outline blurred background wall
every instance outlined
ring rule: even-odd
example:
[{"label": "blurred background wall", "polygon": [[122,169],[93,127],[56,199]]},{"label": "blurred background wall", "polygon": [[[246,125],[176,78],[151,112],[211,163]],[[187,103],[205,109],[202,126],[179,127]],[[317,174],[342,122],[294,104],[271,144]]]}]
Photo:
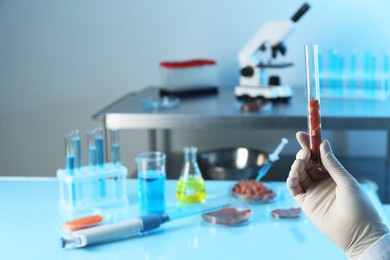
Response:
[{"label": "blurred background wall", "polygon": [[[161,84],[159,62],[165,60],[181,60],[193,58],[209,58],[218,61],[218,77],[221,86],[235,86],[238,82],[238,68],[237,53],[266,21],[288,19],[304,1],[262,0],[230,1],[214,0],[167,0],[163,1],[103,0],[1,0],[0,5],[0,176],[55,176],[55,170],[64,166],[63,134],[73,129],[80,129],[83,134],[85,149],[85,131],[102,124],[92,120],[91,115],[130,91],[137,91],[148,86]],[[309,11],[300,22],[297,29],[286,42],[289,53],[282,59],[294,62],[294,67],[279,71],[283,81],[294,87],[304,87],[304,66],[303,45],[309,43],[319,43],[320,51],[332,48],[347,51],[353,48],[360,50],[386,51],[390,44],[390,35],[388,31],[390,2],[385,0],[331,0],[327,1],[313,0]],[[211,130],[172,131],[172,149],[180,152],[182,147],[189,144],[198,146],[200,150],[222,147],[245,146],[271,151],[284,135],[291,140],[284,153],[295,154],[298,148],[295,139],[295,130],[222,130]],[[384,156],[387,152],[385,132],[335,131],[325,131],[325,137],[332,140],[336,154],[356,156]],[[141,130],[121,131],[122,157],[124,164],[132,169],[134,155],[148,149],[146,131]],[[297,130],[305,130],[307,125],[297,126]],[[86,155],[84,150],[84,164]]]}]

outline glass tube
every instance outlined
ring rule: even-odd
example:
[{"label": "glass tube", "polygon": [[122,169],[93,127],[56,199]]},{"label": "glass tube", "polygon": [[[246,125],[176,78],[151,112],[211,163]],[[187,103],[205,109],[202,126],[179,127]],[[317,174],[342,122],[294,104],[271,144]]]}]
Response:
[{"label": "glass tube", "polygon": [[[382,66],[384,74],[387,75],[388,75],[389,71],[389,53],[386,51],[383,57],[383,64]],[[385,94],[388,95],[389,87],[389,78],[386,76],[386,79],[384,81],[383,86],[384,90],[383,88]]]},{"label": "glass tube", "polygon": [[349,71],[352,76],[349,81],[348,84],[349,82],[348,88],[349,86],[349,92],[355,92],[356,88],[356,81],[355,76],[357,72],[357,61],[355,52],[352,52],[349,57]]},{"label": "glass tube", "polygon": [[88,156],[89,166],[91,167],[95,167],[97,164],[97,151],[95,143],[95,134],[94,130],[89,130],[91,131],[87,131],[87,135],[88,151]]},{"label": "glass tube", "polygon": [[[64,135],[65,143],[66,163],[66,169],[69,176],[74,176],[75,172],[74,171],[74,165],[75,161],[74,152],[74,147],[72,141],[72,137],[73,137],[72,133],[68,133]],[[74,207],[76,204],[76,185],[74,181],[72,181],[69,187],[70,202]]]},{"label": "glass tube", "polygon": [[75,168],[79,168],[82,166],[81,147],[80,134],[79,130],[73,130],[72,132],[71,130],[72,139],[72,143],[74,154],[74,166]]},{"label": "glass tube", "polygon": [[104,155],[104,137],[103,139],[104,133],[103,128],[100,127],[95,129],[95,144],[97,151],[97,163],[99,166],[103,166],[105,162]]},{"label": "glass tube", "polygon": [[74,167],[74,151],[72,143],[72,135],[70,134],[66,134],[64,135],[65,147],[65,159],[66,169],[70,172],[68,173],[73,173]]},{"label": "glass tube", "polygon": [[306,84],[308,103],[308,131],[310,143],[311,158],[315,165],[319,165],[320,163],[319,147],[321,142],[321,127],[320,104],[319,74],[318,65],[318,46],[314,44],[312,45],[305,45],[305,54],[306,76]]},{"label": "glass tube", "polygon": [[116,129],[112,129],[114,130],[110,130],[111,148],[111,159],[113,164],[117,164],[120,163],[120,154],[119,135],[119,131]]},{"label": "glass tube", "polygon": [[[97,154],[97,163],[99,167],[103,168],[105,163],[104,152],[104,132],[102,127],[99,127],[95,129],[95,143]],[[99,194],[100,198],[106,198],[106,179],[104,178],[99,178]]]}]

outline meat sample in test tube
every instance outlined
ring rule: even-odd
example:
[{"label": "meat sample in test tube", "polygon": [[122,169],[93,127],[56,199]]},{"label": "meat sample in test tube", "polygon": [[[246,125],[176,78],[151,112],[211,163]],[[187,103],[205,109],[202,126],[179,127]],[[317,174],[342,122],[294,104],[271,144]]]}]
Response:
[{"label": "meat sample in test tube", "polygon": [[321,126],[320,107],[320,103],[318,99],[313,98],[308,101],[309,105],[308,110],[309,108],[308,117],[309,130],[310,142],[310,149],[312,154],[312,158],[314,162],[319,162],[319,148],[321,141]]},{"label": "meat sample in test tube", "polygon": [[319,166],[320,164],[320,158],[319,149],[322,138],[321,137],[321,127],[320,104],[319,77],[318,64],[318,45],[305,45],[305,53],[306,75],[306,82],[308,102],[308,131],[310,142],[310,149],[313,162]]}]

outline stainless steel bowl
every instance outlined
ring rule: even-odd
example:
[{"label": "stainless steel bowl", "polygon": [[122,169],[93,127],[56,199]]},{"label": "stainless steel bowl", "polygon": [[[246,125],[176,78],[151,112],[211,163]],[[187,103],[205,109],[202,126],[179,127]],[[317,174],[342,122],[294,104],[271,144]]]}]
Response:
[{"label": "stainless steel bowl", "polygon": [[256,177],[261,166],[268,161],[268,155],[263,151],[250,148],[241,147],[237,148],[228,148],[212,150],[199,153],[198,158],[198,164],[204,178],[214,180],[231,180],[252,179]]}]

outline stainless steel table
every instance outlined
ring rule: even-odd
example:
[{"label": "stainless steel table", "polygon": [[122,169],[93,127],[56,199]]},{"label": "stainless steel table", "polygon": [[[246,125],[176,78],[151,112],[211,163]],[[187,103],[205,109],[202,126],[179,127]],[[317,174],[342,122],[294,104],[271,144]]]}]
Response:
[{"label": "stainless steel table", "polygon": [[[136,93],[129,93],[93,115],[93,119],[103,121],[105,129],[147,129],[149,133],[149,150],[156,150],[156,130],[160,129],[171,130],[169,129],[237,128],[242,129],[246,128],[269,129],[303,129],[307,128],[306,107],[306,99],[303,88],[293,88],[294,95],[288,103],[282,103],[274,104],[272,110],[260,112],[240,112],[234,105],[237,101],[234,95],[234,88],[230,87],[219,88],[219,95],[188,98],[182,99],[179,107],[174,109],[156,112],[143,110],[142,101],[146,98],[159,96],[159,89],[155,87],[148,87]],[[321,99],[322,126],[326,129],[333,130],[379,130],[386,131],[388,138],[390,134],[390,100]],[[388,184],[389,182],[388,151],[384,158],[369,158],[353,159],[350,170],[362,173],[360,177],[367,178],[374,180],[379,184],[379,193],[383,201],[390,201]],[[375,167],[379,171],[373,176],[371,167]],[[387,151],[390,145],[387,137]],[[342,162],[348,164],[348,159]],[[369,168],[366,172],[363,168]]]},{"label": "stainless steel table", "polygon": [[[219,89],[218,95],[182,99],[179,107],[174,109],[156,112],[143,111],[142,100],[149,97],[158,97],[160,90],[156,87],[149,87],[137,93],[130,93],[121,98],[93,115],[94,119],[103,121],[105,129],[149,129],[150,135],[150,149],[156,148],[155,129],[214,128],[241,128],[278,129],[303,129],[307,126],[306,111],[306,100],[303,87],[294,89],[294,94],[290,101],[286,103],[274,104],[272,110],[265,112],[241,112],[233,105],[237,101],[234,95],[234,87],[223,87]],[[326,129],[335,130],[384,130],[390,133],[390,100],[381,101],[377,100],[331,99],[321,99],[322,124]]]}]

